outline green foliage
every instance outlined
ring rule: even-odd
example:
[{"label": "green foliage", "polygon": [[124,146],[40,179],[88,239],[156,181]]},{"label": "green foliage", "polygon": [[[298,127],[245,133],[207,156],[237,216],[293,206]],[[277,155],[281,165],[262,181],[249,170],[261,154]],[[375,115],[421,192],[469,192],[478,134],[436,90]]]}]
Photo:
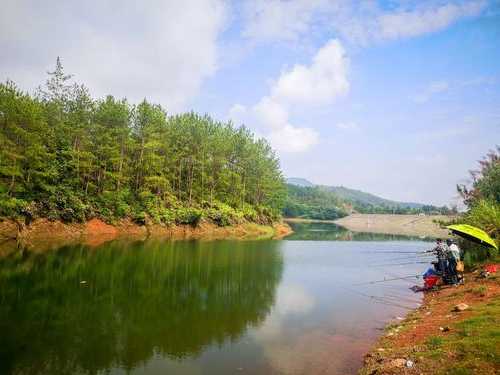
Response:
[{"label": "green foliage", "polygon": [[[94,251],[82,245],[63,247],[56,251],[42,253],[22,252],[10,257],[0,257],[0,318],[1,343],[0,348],[0,374],[79,374],[109,373],[116,367],[138,368],[155,359],[160,352],[174,362],[199,356],[210,346],[229,340],[237,340],[250,329],[262,324],[273,307],[283,272],[283,255],[276,241],[263,245],[256,242],[195,243],[188,241],[115,241]],[[166,368],[165,373],[176,373],[175,368],[171,371]]]},{"label": "green foliage", "polygon": [[[480,170],[471,172],[473,183],[471,189],[461,184],[457,188],[469,210],[458,220],[477,227],[482,229],[490,235],[498,244],[500,240],[500,147],[497,146],[496,151],[491,151],[479,162],[480,166]],[[468,241],[462,241],[462,247],[465,251],[464,260],[466,265],[470,267],[475,264],[498,256],[498,251],[481,246]]]},{"label": "green foliage", "polygon": [[441,347],[443,343],[443,339],[441,337],[435,336],[430,336],[426,341],[426,346],[432,350],[433,350],[437,349]]},{"label": "green foliage", "polygon": [[[432,362],[428,365],[436,364],[431,367],[434,374],[494,374],[500,362],[500,347],[498,343],[500,336],[500,300],[497,296],[487,303],[475,304],[472,316],[452,325],[450,333],[442,337],[432,336],[425,342],[426,347],[415,353],[416,357],[422,356],[439,362]],[[443,355],[453,358],[453,361],[442,361]]]},{"label": "green foliage", "polygon": [[405,203],[393,201],[381,198],[371,194],[360,191],[339,186],[331,186],[313,185],[305,179],[292,178],[287,180],[294,183],[287,184],[288,196],[283,212],[284,216],[289,217],[300,217],[312,219],[331,220],[345,216],[348,211],[360,213],[385,214],[417,214],[421,213],[432,214],[449,214],[453,211],[445,206],[439,207],[414,203]]},{"label": "green foliage", "polygon": [[493,201],[479,200],[476,204],[472,206],[470,210],[465,214],[464,218],[466,223],[476,226],[484,230],[491,236],[498,239],[500,238],[500,203]]},{"label": "green foliage", "polygon": [[485,200],[499,204],[500,204],[500,146],[497,146],[495,150],[491,150],[479,163],[480,167],[479,170],[475,170],[470,172],[472,179],[472,186],[468,187],[464,185],[458,185],[457,189],[463,198],[465,204],[471,207],[478,203],[481,200]]},{"label": "green foliage", "polygon": [[283,210],[284,217],[298,217],[321,220],[333,220],[345,216],[346,212],[342,206],[343,204],[342,200],[337,197],[337,195],[321,187],[304,187],[288,184],[288,198]]},{"label": "green foliage", "polygon": [[[220,226],[227,226],[238,223],[243,215],[243,212],[238,212],[232,207],[228,205],[221,202],[215,202],[212,206],[204,210],[204,216]],[[256,221],[255,219],[251,221]]]},{"label": "green foliage", "polygon": [[177,210],[175,219],[176,223],[181,224],[187,224],[196,225],[201,219],[203,214],[202,210],[195,208],[187,207],[189,208],[182,208],[178,210]]},{"label": "green foliage", "polygon": [[208,117],[190,113],[168,116],[162,107],[144,101],[136,106],[109,96],[102,100],[94,100],[83,85],[70,84],[71,75],[65,75],[58,58],[55,71],[50,73],[45,88],[40,88],[36,97],[23,93],[11,81],[0,85],[0,216],[60,219],[66,221],[84,221],[93,217],[100,217],[108,221],[129,217],[140,223],[152,222],[168,224],[176,223],[195,224],[204,217],[221,225],[228,225],[244,219],[265,223],[278,219],[286,193],[278,159],[267,142],[261,139],[256,139],[248,129],[216,121]]}]

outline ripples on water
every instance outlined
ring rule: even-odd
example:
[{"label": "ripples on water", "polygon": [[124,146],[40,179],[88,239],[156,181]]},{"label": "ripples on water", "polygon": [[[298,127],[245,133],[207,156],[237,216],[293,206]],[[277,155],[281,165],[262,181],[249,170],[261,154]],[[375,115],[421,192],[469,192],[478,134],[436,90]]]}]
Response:
[{"label": "ripples on water", "polygon": [[417,305],[420,297],[407,289],[418,280],[399,280],[372,284],[371,281],[423,273],[427,266],[416,262],[415,252],[430,248],[429,244],[412,238],[366,234],[355,235],[331,224],[295,224],[295,234],[282,241],[156,241],[134,242],[114,241],[92,249],[81,244],[43,253],[20,251],[0,259],[0,374],[158,374],[162,373],[189,374],[260,373],[293,374],[327,372],[333,374],[356,373],[364,354],[387,321]]}]

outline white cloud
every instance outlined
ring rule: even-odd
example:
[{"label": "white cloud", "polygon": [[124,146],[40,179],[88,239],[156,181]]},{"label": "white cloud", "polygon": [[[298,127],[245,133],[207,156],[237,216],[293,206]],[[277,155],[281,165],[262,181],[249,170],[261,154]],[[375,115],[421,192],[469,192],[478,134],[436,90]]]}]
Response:
[{"label": "white cloud", "polygon": [[268,97],[266,96],[253,108],[257,118],[259,121],[272,129],[278,129],[282,128],[287,125],[288,121],[288,111],[286,107],[272,97]]},{"label": "white cloud", "polygon": [[197,94],[204,79],[216,72],[218,55],[217,39],[225,24],[227,5],[223,0],[186,0],[181,3],[172,1],[156,1],[144,3],[133,3],[114,0],[109,2],[93,1],[74,3],[70,6],[48,1],[8,0],[3,2],[0,17],[0,46],[5,53],[0,62],[0,79],[11,78],[25,88],[33,88],[43,81],[45,71],[53,68],[56,56],[60,56],[67,71],[75,75],[76,80],[84,83],[98,96],[109,94],[121,97],[125,96],[134,102],[147,98],[165,105],[167,109],[177,111],[185,108],[186,103]]},{"label": "white cloud", "polygon": [[228,119],[229,119],[236,123],[243,123],[246,116],[247,116],[248,112],[247,108],[243,105],[237,103],[231,107],[228,113]]},{"label": "white cloud", "polygon": [[302,34],[306,33],[309,29],[314,12],[327,2],[324,0],[295,0],[291,1],[273,0],[252,0],[245,3],[244,11],[245,26],[243,32],[243,36],[256,40],[266,41],[283,40],[293,40],[298,38]]},{"label": "white cloud", "polygon": [[339,12],[334,17],[333,28],[337,30],[344,38],[356,44],[364,45],[375,42],[414,37],[442,30],[463,18],[477,16],[486,8],[487,2],[482,0],[458,2],[449,2],[438,4],[427,4],[418,2],[416,6],[402,5],[390,11],[384,11],[377,5],[373,3],[360,9],[352,4],[341,7]]},{"label": "white cloud", "polygon": [[356,131],[360,130],[359,126],[357,123],[351,122],[345,122],[341,123],[335,124],[338,129],[349,131]]},{"label": "white cloud", "polygon": [[323,104],[331,102],[336,96],[346,93],[349,88],[349,83],[347,77],[349,61],[341,44],[338,40],[331,40],[319,50],[310,66],[296,65],[290,70],[282,73],[272,90],[272,96],[282,101],[294,104]]},{"label": "white cloud", "polygon": [[379,18],[380,34],[379,36],[384,39],[392,39],[422,35],[444,29],[456,21],[464,17],[477,16],[484,8],[487,2],[483,1],[469,1],[461,4],[448,3],[440,6],[407,11],[403,10],[381,15]]},{"label": "white cloud", "polygon": [[348,74],[349,61],[341,44],[338,40],[330,40],[314,56],[310,65],[296,65],[289,70],[283,71],[277,81],[272,85],[269,95],[265,96],[255,105],[249,111],[241,105],[234,105],[229,112],[229,117],[235,121],[241,121],[242,116],[258,123],[263,128],[262,132],[276,149],[283,152],[303,152],[319,142],[319,134],[313,128],[295,126],[289,120],[291,108],[308,108],[312,105],[324,105],[332,103],[338,96],[346,93],[349,89]]},{"label": "white cloud", "polygon": [[375,42],[420,36],[425,34],[439,31],[464,18],[477,16],[487,7],[487,0],[482,0],[431,2],[402,2],[396,7],[389,10],[384,9],[378,1],[320,0],[254,0],[246,3],[244,10],[244,18],[245,24],[243,34],[255,40],[272,41],[280,40],[291,41],[297,40],[302,36],[310,34],[315,27],[333,29],[344,39],[356,44],[365,45]]},{"label": "white cloud", "polygon": [[319,142],[319,134],[314,129],[295,127],[289,124],[287,124],[279,129],[270,132],[267,137],[273,146],[279,151],[292,152],[303,152]]},{"label": "white cloud", "polygon": [[297,284],[290,284],[279,287],[277,294],[277,300],[274,306],[273,312],[268,317],[263,324],[250,334],[262,343],[280,340],[283,336],[283,321],[291,315],[305,315],[311,312],[316,305],[316,301],[313,296],[309,294],[305,288]]},{"label": "white cloud", "polygon": [[434,81],[436,82],[431,82],[424,90],[417,94],[413,96],[413,100],[418,103],[425,103],[435,95],[449,90],[450,86],[447,81]]}]

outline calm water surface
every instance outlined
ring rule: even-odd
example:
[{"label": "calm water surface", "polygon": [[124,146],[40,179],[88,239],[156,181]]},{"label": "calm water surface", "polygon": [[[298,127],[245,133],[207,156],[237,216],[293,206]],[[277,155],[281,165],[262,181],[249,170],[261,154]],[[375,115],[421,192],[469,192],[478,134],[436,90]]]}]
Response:
[{"label": "calm water surface", "polygon": [[361,364],[363,356],[386,323],[418,304],[420,296],[408,290],[418,280],[407,279],[376,283],[369,282],[421,273],[428,267],[411,253],[429,248],[430,244],[417,239],[369,234],[353,234],[331,224],[294,224],[295,234],[282,241],[162,241],[128,242],[116,241],[92,248],[83,245],[67,247],[39,254],[25,250],[0,259],[0,374],[285,374],[354,374]]}]

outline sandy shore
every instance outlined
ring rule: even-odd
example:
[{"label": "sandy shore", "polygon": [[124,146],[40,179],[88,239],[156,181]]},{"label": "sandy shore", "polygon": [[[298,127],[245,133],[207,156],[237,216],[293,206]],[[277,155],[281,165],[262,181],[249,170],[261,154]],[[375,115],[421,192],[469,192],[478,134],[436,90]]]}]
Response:
[{"label": "sandy shore", "polygon": [[438,221],[450,221],[452,217],[441,215],[424,216],[416,215],[402,215],[380,214],[355,214],[336,220],[314,220],[298,218],[285,218],[285,222],[316,222],[333,223],[355,232],[365,232],[426,237],[446,237],[449,235],[448,230],[439,227]]},{"label": "sandy shore", "polygon": [[355,232],[365,232],[428,237],[448,237],[448,230],[440,228],[438,221],[450,221],[452,217],[441,215],[424,216],[416,215],[403,215],[381,214],[353,214],[337,220],[315,220],[299,218],[285,218],[285,222],[292,222],[301,223],[314,222],[333,223]]},{"label": "sandy shore", "polygon": [[415,215],[402,215],[380,214],[354,214],[347,217],[335,220],[334,223],[353,231],[406,235],[430,237],[444,237],[448,236],[448,230],[440,228],[436,221],[448,221],[452,218],[442,215],[425,216]]}]

